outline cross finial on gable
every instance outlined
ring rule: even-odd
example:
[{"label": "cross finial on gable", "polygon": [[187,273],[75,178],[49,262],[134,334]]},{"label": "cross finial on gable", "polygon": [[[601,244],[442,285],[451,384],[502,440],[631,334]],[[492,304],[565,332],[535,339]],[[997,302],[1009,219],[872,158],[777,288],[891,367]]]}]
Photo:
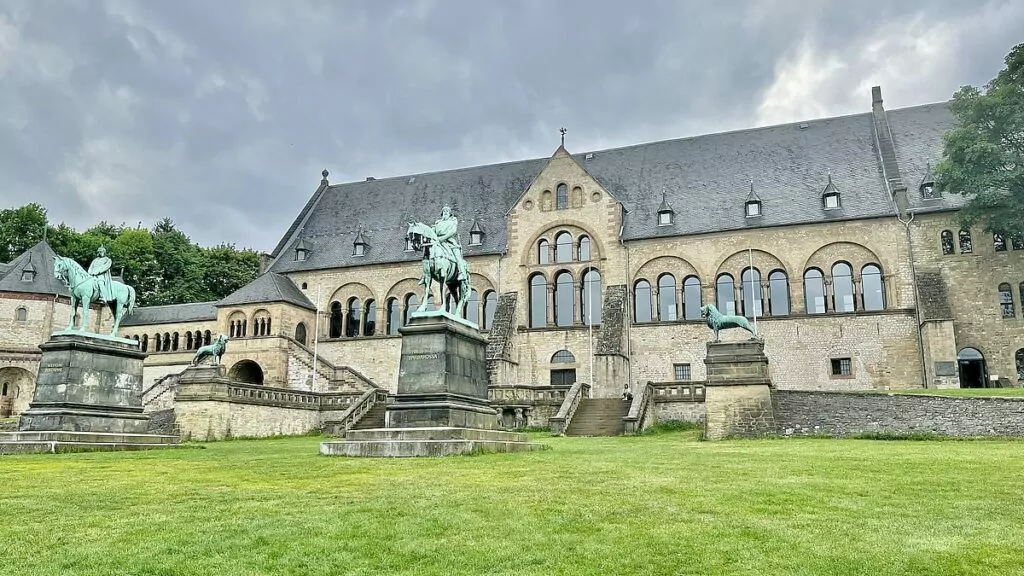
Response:
[{"label": "cross finial on gable", "polygon": [[564,126],[559,129],[561,136],[561,144],[564,148],[565,135],[567,131],[567,130]]}]

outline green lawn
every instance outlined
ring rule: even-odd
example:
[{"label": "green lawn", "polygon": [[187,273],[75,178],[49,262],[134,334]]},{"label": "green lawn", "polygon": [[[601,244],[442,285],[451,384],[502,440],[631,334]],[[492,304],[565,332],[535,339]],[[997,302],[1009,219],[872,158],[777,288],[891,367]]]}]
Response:
[{"label": "green lawn", "polygon": [[890,441],[799,439],[701,443],[696,431],[597,439],[534,437],[554,449],[526,454],[395,460],[329,458],[317,455],[318,437],[211,443],[204,450],[0,457],[0,575],[258,575],[417,574],[462,575],[658,574],[829,575],[850,574],[991,575],[1024,573],[1024,441]]}]

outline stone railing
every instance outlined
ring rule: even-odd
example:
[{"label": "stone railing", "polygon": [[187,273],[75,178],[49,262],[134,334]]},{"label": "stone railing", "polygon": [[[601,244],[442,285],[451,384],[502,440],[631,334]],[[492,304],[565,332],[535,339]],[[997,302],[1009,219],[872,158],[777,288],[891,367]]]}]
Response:
[{"label": "stone railing", "polygon": [[308,392],[227,381],[226,378],[203,382],[180,382],[175,395],[176,402],[189,401],[214,401],[319,411],[346,410],[361,397],[357,392],[326,393]]},{"label": "stone railing", "polygon": [[561,405],[572,386],[541,386],[519,385],[488,386],[488,398],[491,402],[504,405],[531,404],[546,402]]},{"label": "stone railing", "polygon": [[[140,394],[141,402],[143,407],[151,407],[157,405],[157,401],[164,400],[158,405],[165,408],[172,407],[173,393],[178,383],[180,374],[169,374],[158,379],[148,388]],[[164,397],[169,393],[172,393],[169,400]]]},{"label": "stone railing", "polygon": [[[329,388],[348,386],[365,389],[379,389],[380,387],[367,377],[350,366],[338,366],[320,356],[316,364],[316,371],[317,375],[327,381]],[[314,362],[313,351],[293,338],[287,335],[281,335],[289,344],[289,353],[302,358],[303,362],[311,366]]]},{"label": "stone railing", "polygon": [[553,435],[563,435],[570,424],[573,417],[582,399],[589,397],[590,391],[590,385],[582,382],[576,382],[568,391],[556,415],[549,419],[549,426],[550,430]]},{"label": "stone railing", "polygon": [[647,427],[653,415],[653,395],[654,388],[653,383],[649,381],[641,386],[637,394],[634,395],[627,415],[623,417],[625,428],[624,433],[628,435],[637,434]]},{"label": "stone railing", "polygon": [[688,382],[672,381],[666,382],[647,382],[651,389],[651,395],[654,402],[703,402],[705,399],[705,383],[698,381]]},{"label": "stone railing", "polygon": [[378,404],[386,403],[389,395],[386,390],[378,389],[372,389],[367,391],[353,401],[346,411],[337,420],[330,420],[324,423],[324,432],[328,434],[339,436],[343,436],[373,408]]}]

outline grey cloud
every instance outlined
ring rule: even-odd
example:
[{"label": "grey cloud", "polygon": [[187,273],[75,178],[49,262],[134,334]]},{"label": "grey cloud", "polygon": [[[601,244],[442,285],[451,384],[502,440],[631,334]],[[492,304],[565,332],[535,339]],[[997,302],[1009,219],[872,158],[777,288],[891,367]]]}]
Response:
[{"label": "grey cloud", "polygon": [[270,249],[317,185],[321,168],[330,168],[333,182],[549,155],[557,145],[559,125],[568,126],[568,148],[578,151],[788,120],[808,111],[834,114],[865,110],[870,103],[863,83],[881,80],[890,107],[947,99],[959,84],[981,84],[996,73],[1024,20],[1019,3],[758,1],[746,3],[647,1],[642,3],[529,1],[496,4],[459,0],[371,3],[180,0],[176,2],[9,0],[0,6],[0,169],[5,206],[36,200],[49,206],[52,218],[82,227],[101,219],[150,223],[170,215],[197,241]]}]

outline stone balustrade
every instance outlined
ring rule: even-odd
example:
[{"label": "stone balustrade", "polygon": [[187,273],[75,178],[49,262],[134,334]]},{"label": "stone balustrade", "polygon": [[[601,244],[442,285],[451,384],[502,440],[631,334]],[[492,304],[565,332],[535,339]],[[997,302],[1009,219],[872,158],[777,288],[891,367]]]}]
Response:
[{"label": "stone balustrade", "polygon": [[575,413],[582,399],[589,397],[591,388],[589,384],[580,382],[575,382],[565,395],[565,397],[557,413],[548,420],[549,427],[553,435],[563,435],[568,428]]}]

